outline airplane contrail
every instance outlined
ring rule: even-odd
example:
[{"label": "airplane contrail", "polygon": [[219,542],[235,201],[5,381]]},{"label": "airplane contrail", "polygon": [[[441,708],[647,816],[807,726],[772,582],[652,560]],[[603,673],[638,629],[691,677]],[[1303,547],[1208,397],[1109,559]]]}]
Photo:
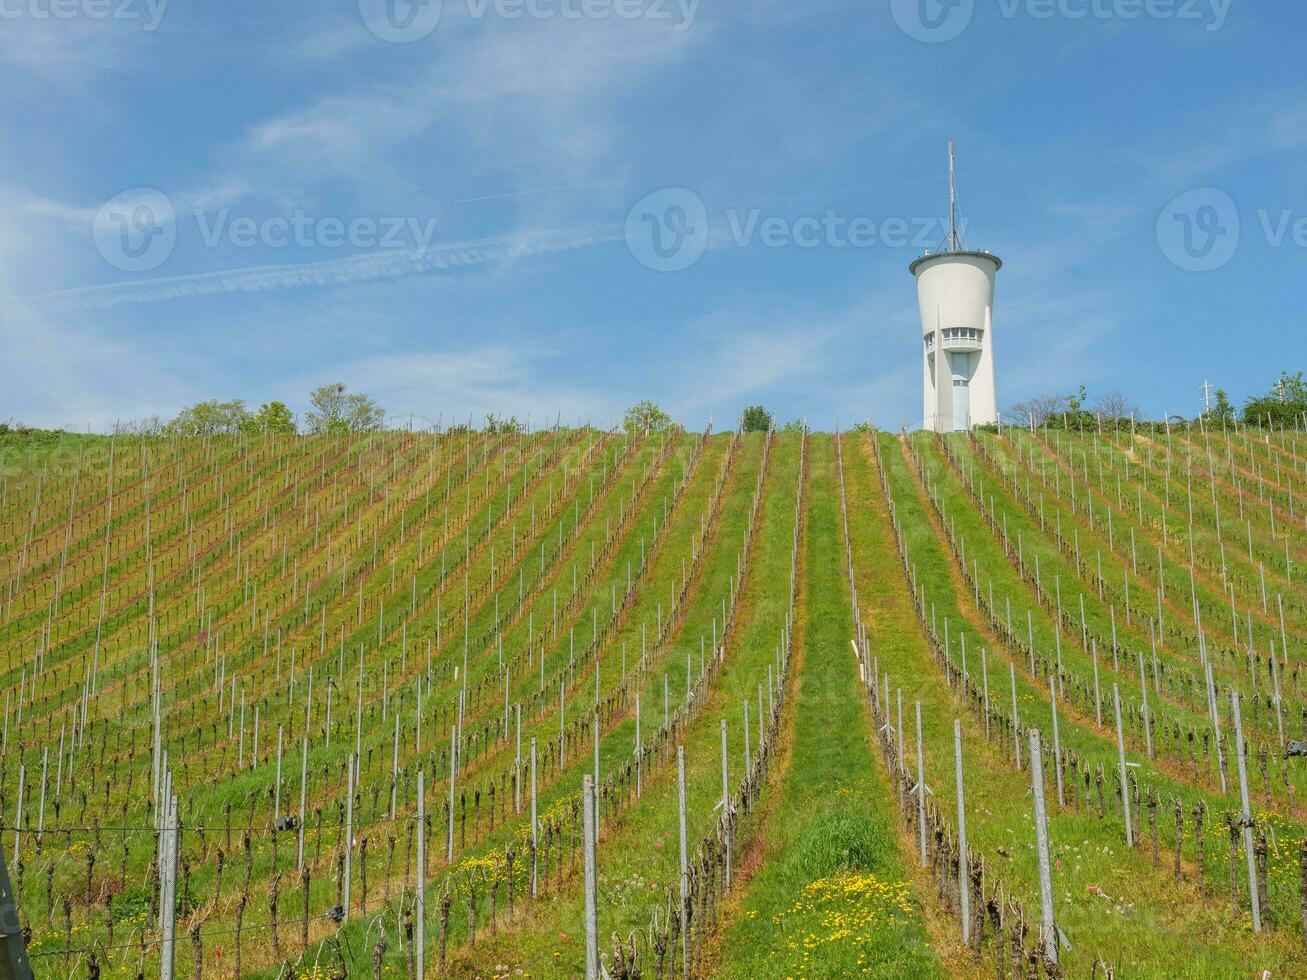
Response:
[{"label": "airplane contrail", "polygon": [[376,251],[318,262],[270,265],[71,288],[26,297],[44,306],[62,310],[102,309],[125,304],[160,302],[179,298],[237,292],[255,292],[315,285],[336,285],[388,278],[397,278],[544,253],[565,251],[623,240],[623,226],[616,224],[599,224],[554,230],[534,231],[456,242],[425,249],[397,251]]}]

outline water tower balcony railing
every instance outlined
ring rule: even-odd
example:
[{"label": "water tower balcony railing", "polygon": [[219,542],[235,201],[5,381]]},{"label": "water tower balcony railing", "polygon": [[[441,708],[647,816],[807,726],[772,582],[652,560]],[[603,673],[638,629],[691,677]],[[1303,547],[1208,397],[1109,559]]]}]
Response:
[{"label": "water tower balcony railing", "polygon": [[[942,336],[944,350],[961,351],[979,351],[983,349],[984,330],[977,328],[943,328]],[[924,338],[925,348],[927,352],[935,350],[936,332],[932,330],[925,334]]]}]

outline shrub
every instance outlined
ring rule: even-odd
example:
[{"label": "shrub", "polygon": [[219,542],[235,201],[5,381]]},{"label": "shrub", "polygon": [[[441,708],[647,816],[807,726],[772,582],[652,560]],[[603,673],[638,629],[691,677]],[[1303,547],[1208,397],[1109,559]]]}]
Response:
[{"label": "shrub", "polygon": [[765,432],[771,430],[773,423],[773,415],[766,410],[761,404],[745,407],[742,418],[743,432]]}]

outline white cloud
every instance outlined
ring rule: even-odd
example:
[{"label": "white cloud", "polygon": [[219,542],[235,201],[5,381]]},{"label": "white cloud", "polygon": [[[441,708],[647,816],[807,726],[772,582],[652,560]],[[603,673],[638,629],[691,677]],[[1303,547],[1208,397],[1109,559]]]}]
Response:
[{"label": "white cloud", "polygon": [[377,39],[365,29],[358,15],[342,17],[327,10],[324,22],[312,25],[302,34],[291,41],[288,48],[282,37],[277,37],[276,42],[268,51],[268,58],[280,60],[285,58],[287,54],[310,61],[323,61],[333,59],[367,45],[376,45]]},{"label": "white cloud", "polygon": [[[466,24],[446,16],[436,38],[426,41],[428,57],[383,64],[383,74],[252,126],[242,143],[248,167],[273,163],[284,169],[312,168],[313,173],[374,180],[391,172],[388,149],[437,134],[445,147],[468,150],[499,171],[563,173],[576,180],[587,180],[624,123],[616,109],[624,97],[660,70],[667,70],[704,40],[708,26],[697,23],[684,32],[660,21],[566,20],[562,19]],[[442,163],[435,159],[427,179],[439,187]]]},{"label": "white cloud", "polygon": [[[741,402],[765,392],[795,396],[811,401],[813,410],[836,406],[844,402],[846,394],[831,387],[861,382],[863,366],[857,360],[867,342],[883,343],[914,328],[906,325],[912,312],[901,296],[888,289],[875,291],[851,305],[821,311],[814,303],[798,309],[779,310],[758,300],[706,315],[688,325],[678,343],[687,352],[674,362],[679,383],[672,405],[679,412],[691,416],[713,407],[738,411]],[[877,366],[869,359],[865,371]]]},{"label": "white cloud", "polygon": [[[12,85],[16,91],[28,86],[36,88],[52,83],[68,87],[85,87],[109,73],[127,73],[142,70],[145,60],[143,53],[157,33],[144,29],[149,23],[158,26],[144,1],[124,6],[138,15],[131,19],[89,17],[83,14],[67,18],[32,16],[32,12],[49,6],[24,2],[10,6],[9,10],[20,15],[0,18],[0,68],[7,68],[7,85]],[[158,0],[152,0],[154,10],[158,12]]]},{"label": "white cloud", "polygon": [[[1201,134],[1201,138],[1178,139],[1172,134],[1163,134],[1167,141],[1160,147],[1150,147],[1140,153],[1139,166],[1150,175],[1160,174],[1171,183],[1217,180],[1230,168],[1246,161],[1300,148],[1307,143],[1307,111],[1294,104],[1301,101],[1300,93],[1273,92],[1273,98],[1262,102],[1231,97],[1219,112],[1204,101],[1196,111],[1197,115],[1185,123]],[[1220,120],[1214,131],[1212,120]]]},{"label": "white cloud", "polygon": [[698,320],[689,330],[702,338],[691,345],[690,356],[683,365],[681,390],[674,403],[677,410],[688,414],[711,406],[730,404],[747,395],[816,370],[822,350],[839,332],[831,327],[808,328],[789,323],[746,323],[747,314],[721,313]]},{"label": "white cloud", "polygon": [[176,406],[194,399],[184,375],[160,360],[151,351],[127,337],[115,338],[102,328],[67,323],[46,313],[15,293],[18,252],[27,254],[35,239],[10,223],[0,223],[0,350],[4,350],[3,382],[0,386],[0,418],[13,418],[30,425],[79,429],[87,425],[105,432],[116,420],[168,413]]}]

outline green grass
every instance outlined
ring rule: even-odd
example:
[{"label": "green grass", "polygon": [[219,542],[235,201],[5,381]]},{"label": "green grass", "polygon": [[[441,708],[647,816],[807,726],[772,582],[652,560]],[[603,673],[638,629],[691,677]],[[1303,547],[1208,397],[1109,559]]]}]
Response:
[{"label": "green grass", "polygon": [[828,435],[811,438],[801,636],[802,652],[791,709],[788,759],[780,776],[779,797],[760,832],[761,866],[749,884],[734,921],[721,940],[722,955],[713,975],[731,978],[842,977],[846,976],[929,977],[943,973],[928,943],[916,895],[907,882],[870,728],[870,716],[860,697],[856,667],[849,645],[854,628],[841,562],[838,490],[834,477],[833,441]]},{"label": "green grass", "polygon": [[47,430],[13,427],[0,424],[0,477],[18,477],[39,467],[58,469],[75,466],[79,452],[107,445],[110,437],[75,433],[63,430]]}]

